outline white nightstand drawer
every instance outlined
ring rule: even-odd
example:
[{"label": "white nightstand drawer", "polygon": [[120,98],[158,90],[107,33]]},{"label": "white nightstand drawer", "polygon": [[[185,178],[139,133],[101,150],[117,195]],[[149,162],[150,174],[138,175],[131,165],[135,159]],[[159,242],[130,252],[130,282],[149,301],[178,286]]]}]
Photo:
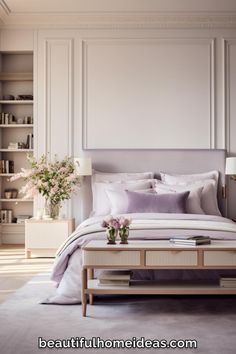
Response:
[{"label": "white nightstand drawer", "polygon": [[113,264],[111,265],[118,266],[139,266],[140,264],[140,251],[84,251],[83,256],[83,264],[86,266],[92,265],[95,266],[107,266]]},{"label": "white nightstand drawer", "polygon": [[204,251],[204,266],[236,266],[236,251]]},{"label": "white nightstand drawer", "polygon": [[198,262],[197,251],[190,251],[172,250],[170,251],[146,251],[146,266],[197,266]]},{"label": "white nightstand drawer", "polygon": [[63,222],[59,223],[49,223],[51,224],[43,223],[36,223],[26,224],[26,246],[33,248],[58,248],[62,243],[68,235],[68,224]]}]

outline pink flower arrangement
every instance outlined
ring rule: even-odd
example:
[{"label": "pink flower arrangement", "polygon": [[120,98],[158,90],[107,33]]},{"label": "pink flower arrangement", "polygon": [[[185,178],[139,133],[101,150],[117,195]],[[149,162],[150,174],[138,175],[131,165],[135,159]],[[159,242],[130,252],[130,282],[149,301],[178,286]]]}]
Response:
[{"label": "pink flower arrangement", "polygon": [[13,181],[22,178],[26,181],[26,184],[21,188],[20,192],[25,194],[25,198],[32,198],[35,194],[39,193],[49,200],[53,204],[58,204],[65,200],[69,199],[73,191],[74,193],[80,185],[80,177],[75,174],[75,167],[73,161],[69,157],[65,157],[64,159],[60,161],[55,157],[54,162],[48,162],[44,155],[37,161],[34,157],[28,156],[28,160],[30,164],[31,168],[27,170],[22,168],[20,173],[15,174],[10,180]]},{"label": "pink flower arrangement", "polygon": [[125,228],[129,228],[129,227],[131,223],[131,219],[127,218],[126,218],[123,216],[118,217],[108,216],[102,221],[101,226],[105,228],[112,228],[116,230],[119,230]]}]

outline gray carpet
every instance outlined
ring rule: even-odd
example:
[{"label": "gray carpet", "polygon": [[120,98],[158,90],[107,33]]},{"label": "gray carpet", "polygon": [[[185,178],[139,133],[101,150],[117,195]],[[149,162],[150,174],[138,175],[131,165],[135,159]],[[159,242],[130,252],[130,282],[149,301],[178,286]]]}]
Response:
[{"label": "gray carpet", "polygon": [[[162,296],[158,297],[132,296],[119,297],[115,296],[105,296],[96,298],[94,306],[88,306],[88,318],[81,318],[81,305],[40,305],[39,301],[52,294],[54,290],[46,275],[39,275],[20,289],[8,300],[0,305],[0,354],[17,354],[50,353],[54,352],[63,353],[73,352],[86,353],[143,353],[177,353],[232,354],[236,353],[236,302],[233,296],[216,297],[198,296],[191,297],[183,296]],[[87,339],[98,336],[104,339],[129,339],[133,337],[151,339],[196,339],[198,343],[198,349],[96,349],[37,349],[38,337],[46,339],[68,339],[72,337],[83,337]]]}]

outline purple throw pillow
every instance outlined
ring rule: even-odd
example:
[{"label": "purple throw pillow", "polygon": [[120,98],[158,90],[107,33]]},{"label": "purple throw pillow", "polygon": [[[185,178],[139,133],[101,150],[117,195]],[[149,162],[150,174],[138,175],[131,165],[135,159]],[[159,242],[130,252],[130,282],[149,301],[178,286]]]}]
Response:
[{"label": "purple throw pillow", "polygon": [[165,194],[158,195],[143,193],[139,193],[126,190],[127,195],[128,199],[128,208],[127,212],[130,213],[186,213],[186,201],[190,192],[188,191],[183,192],[179,193]]}]

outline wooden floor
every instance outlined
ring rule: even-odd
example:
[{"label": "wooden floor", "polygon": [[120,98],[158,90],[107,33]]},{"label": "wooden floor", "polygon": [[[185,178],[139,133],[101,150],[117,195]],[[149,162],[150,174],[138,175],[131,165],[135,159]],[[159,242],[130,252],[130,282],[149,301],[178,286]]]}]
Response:
[{"label": "wooden floor", "polygon": [[25,256],[24,245],[0,245],[0,303],[4,301],[13,293],[19,288],[23,286],[27,282],[35,275],[39,273],[47,273],[51,271],[52,265],[55,259],[51,258],[36,258],[26,259]]}]

